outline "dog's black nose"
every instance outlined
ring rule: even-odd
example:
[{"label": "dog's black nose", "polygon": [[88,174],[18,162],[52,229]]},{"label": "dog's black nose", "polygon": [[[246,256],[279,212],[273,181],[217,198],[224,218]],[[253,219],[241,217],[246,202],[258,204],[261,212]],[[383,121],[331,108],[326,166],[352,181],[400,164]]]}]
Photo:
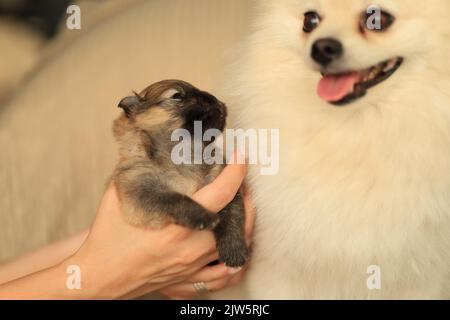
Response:
[{"label": "dog's black nose", "polygon": [[327,66],[328,65],[335,60],[339,59],[343,54],[344,50],[341,42],[335,39],[331,38],[323,38],[325,39],[320,39],[316,41],[313,45],[311,55],[315,61],[323,66]]},{"label": "dog's black nose", "polygon": [[202,91],[198,93],[197,98],[200,103],[206,105],[212,105],[217,104],[218,101],[217,98],[206,92]]}]

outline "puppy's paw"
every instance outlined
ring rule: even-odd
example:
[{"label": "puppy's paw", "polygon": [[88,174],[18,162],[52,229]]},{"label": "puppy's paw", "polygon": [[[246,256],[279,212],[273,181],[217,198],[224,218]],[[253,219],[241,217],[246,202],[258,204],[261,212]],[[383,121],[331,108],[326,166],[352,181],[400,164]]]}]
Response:
[{"label": "puppy's paw", "polygon": [[191,229],[196,230],[213,230],[220,222],[220,216],[215,214],[207,214],[203,215],[200,215],[193,217],[190,218],[187,222],[185,226]]},{"label": "puppy's paw", "polygon": [[217,247],[219,254],[219,260],[229,267],[236,268],[244,266],[248,258],[249,253],[246,245],[245,241],[234,242],[226,241],[218,241]]}]

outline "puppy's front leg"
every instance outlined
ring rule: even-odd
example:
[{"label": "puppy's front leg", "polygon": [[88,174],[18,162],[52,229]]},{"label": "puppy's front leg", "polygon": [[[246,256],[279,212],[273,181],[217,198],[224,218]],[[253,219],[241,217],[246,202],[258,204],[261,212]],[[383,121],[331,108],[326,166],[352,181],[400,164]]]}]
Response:
[{"label": "puppy's front leg", "polygon": [[219,213],[221,220],[218,226],[214,230],[219,256],[219,260],[230,267],[240,267],[244,265],[248,257],[248,251],[245,238],[245,231],[244,227],[245,223],[245,215],[243,199],[239,192],[231,203]]},{"label": "puppy's front leg", "polygon": [[[210,212],[187,196],[175,192],[165,191],[167,192],[155,193],[152,194],[153,200],[149,201],[148,206],[147,203],[148,199],[141,203],[146,210],[157,210],[160,212],[165,212],[174,222],[174,223],[188,228],[197,230],[212,229],[216,227],[220,221],[220,216]],[[150,196],[148,193],[146,196]]]},{"label": "puppy's front leg", "polygon": [[218,225],[220,221],[220,216],[210,212],[187,196],[171,190],[155,177],[148,174],[138,176],[131,180],[123,179],[118,179],[123,182],[118,184],[119,194],[123,194],[122,201],[131,208],[125,209],[126,212],[131,211],[130,221],[134,224],[141,225],[152,225],[158,220],[169,221],[191,229],[199,230],[212,229]]}]

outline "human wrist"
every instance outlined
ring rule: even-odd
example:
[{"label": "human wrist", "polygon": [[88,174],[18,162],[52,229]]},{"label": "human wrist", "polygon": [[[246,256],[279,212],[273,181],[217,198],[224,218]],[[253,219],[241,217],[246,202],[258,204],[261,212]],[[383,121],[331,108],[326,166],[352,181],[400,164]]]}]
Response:
[{"label": "human wrist", "polygon": [[59,273],[65,274],[65,286],[66,290],[65,294],[68,299],[80,299],[84,300],[99,299],[114,299],[119,297],[120,295],[111,285],[112,281],[109,276],[110,273],[106,271],[100,270],[99,266],[87,259],[81,254],[77,253],[62,262],[57,266],[55,266]]},{"label": "human wrist", "polygon": [[89,299],[86,292],[70,290],[67,286],[66,282],[67,276],[62,264],[59,264],[54,266],[26,276],[16,280],[11,281],[0,286],[0,299],[9,299],[13,300],[17,299],[38,300],[46,300]]}]

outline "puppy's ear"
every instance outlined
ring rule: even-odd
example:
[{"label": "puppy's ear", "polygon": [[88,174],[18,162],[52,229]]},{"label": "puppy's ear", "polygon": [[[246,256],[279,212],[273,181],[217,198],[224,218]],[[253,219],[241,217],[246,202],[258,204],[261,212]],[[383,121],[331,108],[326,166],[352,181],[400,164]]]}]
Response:
[{"label": "puppy's ear", "polygon": [[131,118],[135,113],[138,108],[143,101],[142,97],[135,93],[135,95],[133,96],[126,97],[119,102],[118,107],[124,110],[125,115],[129,118]]}]

